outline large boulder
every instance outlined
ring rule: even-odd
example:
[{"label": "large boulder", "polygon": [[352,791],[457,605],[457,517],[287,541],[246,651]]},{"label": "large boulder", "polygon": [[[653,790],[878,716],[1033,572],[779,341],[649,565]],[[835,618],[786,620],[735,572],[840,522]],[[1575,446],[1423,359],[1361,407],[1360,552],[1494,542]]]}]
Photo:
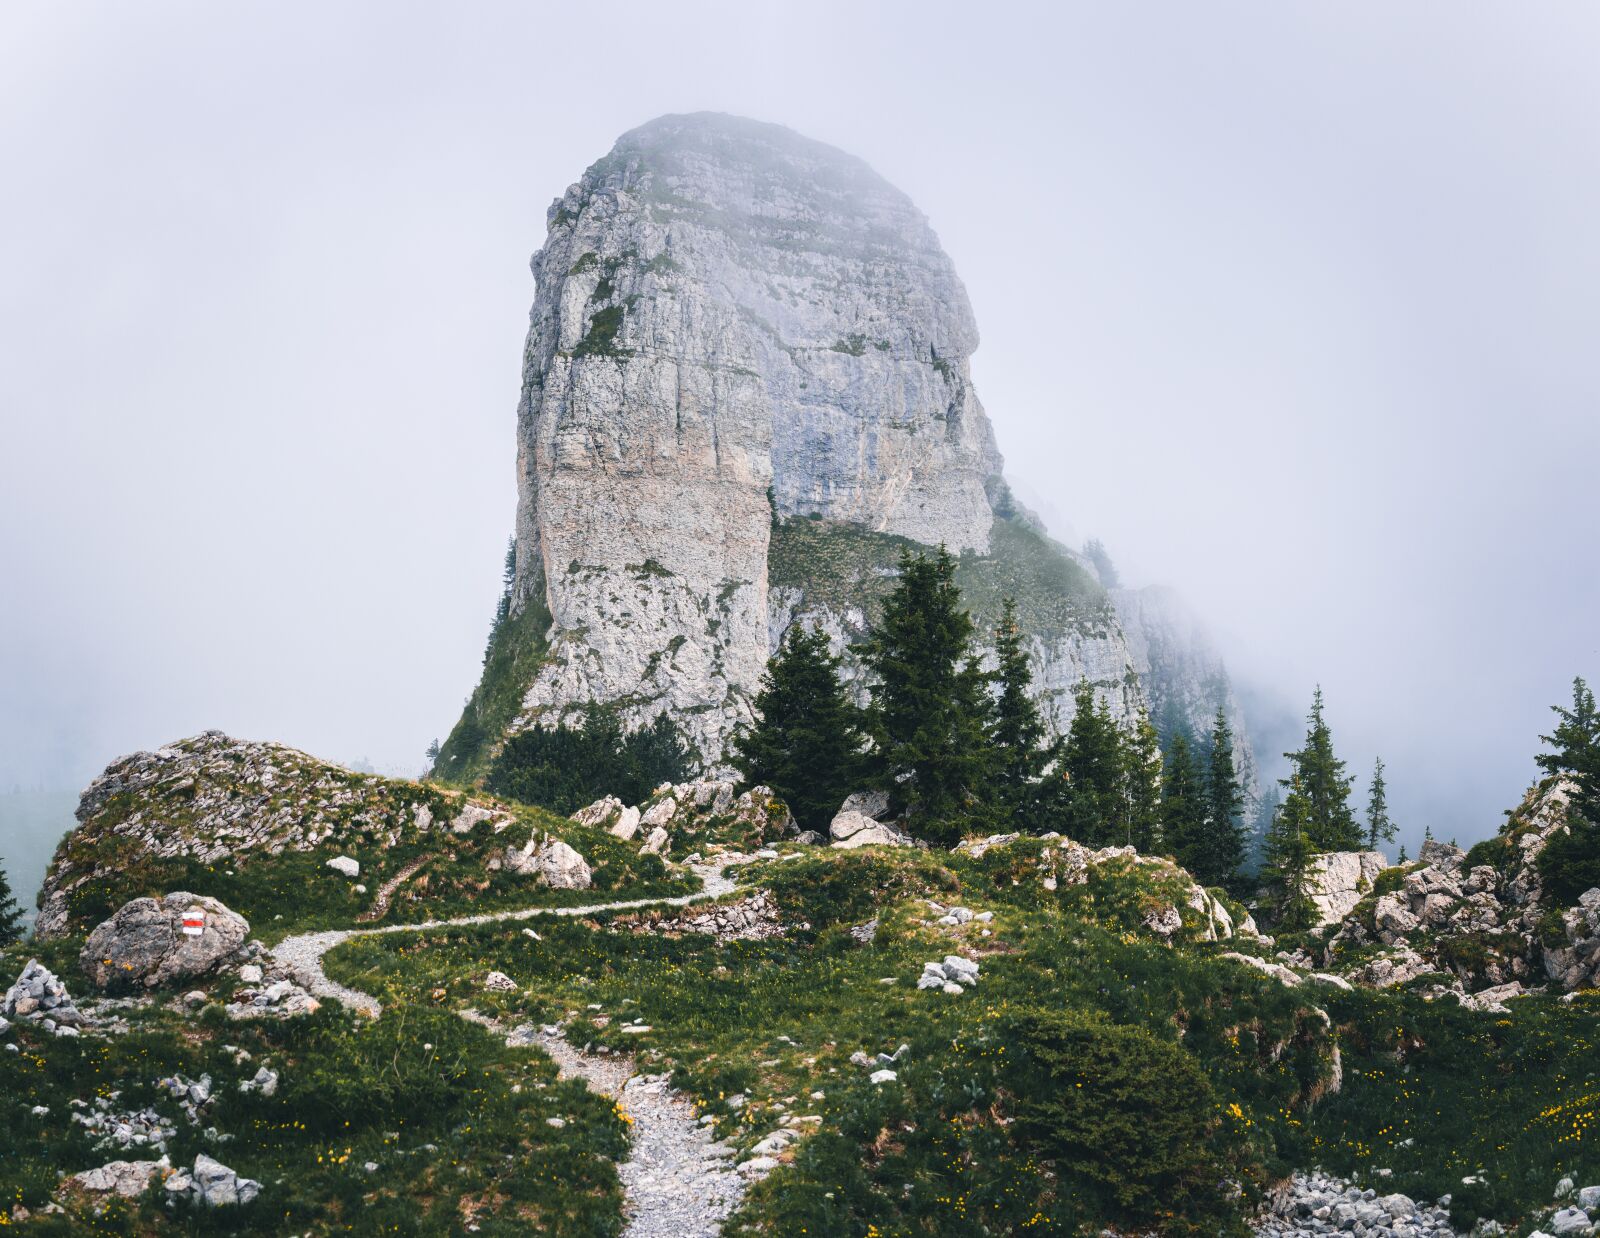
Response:
[{"label": "large boulder", "polygon": [[1346,851],[1325,853],[1314,857],[1309,870],[1309,894],[1318,912],[1318,927],[1342,921],[1371,888],[1375,879],[1388,865],[1387,859],[1377,851]]},{"label": "large boulder", "polygon": [[865,791],[848,796],[830,824],[829,832],[834,848],[852,849],[868,845],[907,846],[913,843],[912,838],[894,826],[883,821],[889,812],[890,800],[886,791]]},{"label": "large boulder", "polygon": [[521,847],[508,847],[505,853],[504,865],[508,872],[534,876],[544,884],[555,889],[589,889],[592,883],[591,868],[582,855],[562,840],[534,835]]},{"label": "large boulder", "polygon": [[249,936],[249,922],[216,899],[186,892],[174,892],[161,899],[139,898],[128,902],[91,933],[80,955],[80,965],[93,983],[103,990],[150,988],[203,975],[239,950]]},{"label": "large boulder", "polygon": [[833,840],[832,846],[841,849],[853,849],[870,845],[895,846],[911,846],[915,842],[912,838],[890,824],[881,823],[859,812],[841,812],[834,817],[830,825],[830,835]]}]

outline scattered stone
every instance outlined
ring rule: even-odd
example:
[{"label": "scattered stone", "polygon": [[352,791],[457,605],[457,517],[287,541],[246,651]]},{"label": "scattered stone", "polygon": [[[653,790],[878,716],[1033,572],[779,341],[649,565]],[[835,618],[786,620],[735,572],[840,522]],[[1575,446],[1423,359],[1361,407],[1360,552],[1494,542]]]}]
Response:
[{"label": "scattered stone", "polygon": [[879,921],[876,917],[865,923],[852,927],[849,931],[852,938],[859,944],[865,945],[872,944],[875,939],[879,925]]},{"label": "scattered stone", "polygon": [[898,1077],[897,1072],[893,1070],[885,1068],[873,1072],[869,1077],[869,1081],[876,1085],[897,1081]]},{"label": "scattered stone", "polygon": [[315,1012],[320,1004],[306,989],[288,979],[280,979],[258,990],[243,990],[240,995],[241,1000],[226,1004],[225,1010],[230,1018],[237,1019],[258,1017],[287,1018],[302,1016]]},{"label": "scattered stone", "polygon": [[279,1079],[278,1073],[262,1065],[251,1079],[241,1081],[237,1089],[242,1093],[257,1092],[263,1096],[270,1097],[275,1095],[278,1087]]},{"label": "scattered stone", "polygon": [[659,855],[667,851],[670,841],[670,835],[664,827],[656,826],[651,831],[640,850],[639,855],[655,854]]},{"label": "scattered stone", "polygon": [[348,878],[353,878],[359,875],[361,868],[359,862],[348,856],[342,855],[328,859],[325,865]]},{"label": "scattered stone", "polygon": [[170,1167],[170,1162],[164,1157],[158,1160],[124,1161],[113,1161],[99,1167],[70,1175],[62,1183],[62,1190],[74,1188],[92,1194],[117,1196],[129,1199],[137,1198],[148,1189],[153,1179],[164,1175]]}]

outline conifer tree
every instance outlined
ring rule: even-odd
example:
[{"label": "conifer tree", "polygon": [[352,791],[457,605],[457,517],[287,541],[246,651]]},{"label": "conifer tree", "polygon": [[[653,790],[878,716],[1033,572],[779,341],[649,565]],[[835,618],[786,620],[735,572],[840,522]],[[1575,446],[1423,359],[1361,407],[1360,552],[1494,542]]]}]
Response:
[{"label": "conifer tree", "polygon": [[1374,770],[1369,788],[1367,812],[1367,845],[1369,850],[1376,850],[1380,842],[1392,842],[1396,835],[1396,827],[1388,814],[1383,761],[1379,757],[1375,762]]},{"label": "conifer tree", "polygon": [[1047,731],[1036,701],[1029,692],[1033,677],[1022,642],[1014,600],[1006,598],[995,640],[997,663],[995,677],[998,687],[989,739],[994,751],[994,769],[991,783],[995,809],[1024,829],[1038,828],[1042,814],[1046,771],[1058,756],[1058,745],[1046,743]]},{"label": "conifer tree", "polygon": [[1106,702],[1098,700],[1087,679],[1082,679],[1074,691],[1074,712],[1062,751],[1061,764],[1067,780],[1066,832],[1073,838],[1090,845],[1103,845],[1117,841],[1123,779],[1123,744]]},{"label": "conifer tree", "polygon": [[1245,858],[1246,842],[1243,820],[1244,796],[1239,784],[1233,757],[1233,737],[1224,708],[1219,707],[1216,714],[1209,748],[1205,781],[1205,827],[1190,870],[1205,885],[1231,885],[1237,882],[1240,868]]},{"label": "conifer tree", "polygon": [[1309,894],[1309,871],[1316,849],[1311,837],[1311,802],[1299,775],[1295,772],[1285,784],[1288,790],[1275,815],[1265,841],[1262,875],[1268,891],[1276,927],[1288,931],[1302,931],[1315,923],[1315,908]]},{"label": "conifer tree", "polygon": [[828,638],[820,629],[792,624],[776,654],[769,661],[753,704],[758,722],[735,735],[732,761],[747,785],[768,785],[785,801],[801,828],[824,831],[845,797],[858,788],[862,770],[860,714],[839,678],[840,659],[830,653]]},{"label": "conifer tree", "polygon": [[1345,772],[1345,763],[1334,754],[1330,728],[1325,720],[1322,690],[1317,686],[1308,720],[1308,728],[1305,745],[1300,751],[1284,754],[1292,763],[1301,788],[1305,829],[1313,847],[1319,851],[1357,850],[1362,846],[1362,833],[1349,804],[1349,797],[1354,779]]},{"label": "conifer tree", "polygon": [[954,581],[955,560],[942,546],[933,556],[902,554],[897,584],[885,600],[881,624],[858,649],[872,678],[865,728],[874,745],[875,780],[904,803],[913,828],[932,842],[949,843],[988,820],[985,794],[993,763],[989,732],[992,703],[988,689],[992,677],[983,671],[972,647],[973,621],[960,604],[960,592]]},{"label": "conifer tree", "polygon": [[20,940],[23,933],[23,910],[14,897],[4,866],[0,866],[0,948],[12,944]]},{"label": "conifer tree", "polygon": [[1161,784],[1163,772],[1163,760],[1157,732],[1142,709],[1139,718],[1122,736],[1122,810],[1123,828],[1122,845],[1132,845],[1142,853],[1155,854],[1163,847]]},{"label": "conifer tree", "polygon": [[1167,756],[1162,785],[1161,813],[1162,833],[1165,844],[1179,864],[1193,872],[1204,862],[1207,824],[1207,794],[1201,770],[1185,737],[1180,733],[1172,740]]},{"label": "conifer tree", "polygon": [[1548,774],[1569,777],[1575,788],[1567,814],[1567,832],[1552,835],[1537,860],[1544,892],[1569,905],[1590,888],[1600,887],[1600,716],[1593,693],[1581,677],[1574,679],[1572,708],[1551,707],[1560,720],[1553,733],[1539,738],[1554,751],[1538,755],[1535,762]]}]

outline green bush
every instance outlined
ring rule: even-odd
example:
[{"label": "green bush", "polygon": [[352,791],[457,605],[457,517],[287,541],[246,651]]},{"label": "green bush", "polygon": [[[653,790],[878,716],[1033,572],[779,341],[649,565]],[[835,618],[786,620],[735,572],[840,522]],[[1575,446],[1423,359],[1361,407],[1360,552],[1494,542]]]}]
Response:
[{"label": "green bush", "polygon": [[1165,1232],[1215,1232],[1237,1218],[1237,1193],[1226,1184],[1239,1173],[1225,1142],[1223,1112],[1206,1071],[1184,1049],[1141,1028],[1114,1024],[1094,1012],[1032,1010],[1014,1017],[1010,1026],[1022,1058],[1015,1068],[1016,1111],[1022,1134],[1073,1188],[1096,1199],[1096,1213],[1136,1227],[1153,1226]]},{"label": "green bush", "polygon": [[680,782],[689,776],[689,753],[680,731],[665,712],[648,727],[625,734],[615,709],[596,707],[590,709],[582,727],[537,725],[510,737],[493,763],[486,783],[491,792],[566,815],[604,796],[613,794],[629,804],[640,803],[662,782]]}]

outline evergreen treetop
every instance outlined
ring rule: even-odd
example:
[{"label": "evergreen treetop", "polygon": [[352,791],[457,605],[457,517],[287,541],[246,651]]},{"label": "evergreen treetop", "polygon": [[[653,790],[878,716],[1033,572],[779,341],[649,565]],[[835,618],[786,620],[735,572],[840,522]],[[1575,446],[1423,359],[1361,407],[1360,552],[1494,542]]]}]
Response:
[{"label": "evergreen treetop", "polygon": [[1367,812],[1367,847],[1375,851],[1381,842],[1392,842],[1396,835],[1396,827],[1388,813],[1383,761],[1379,757],[1375,762],[1374,770],[1369,788]]},{"label": "evergreen treetop", "polygon": [[992,706],[988,689],[992,677],[981,667],[973,647],[973,624],[954,582],[955,560],[942,545],[934,555],[902,553],[897,583],[884,602],[881,623],[857,649],[871,677],[865,727],[874,747],[875,781],[905,803],[911,827],[934,842],[956,841],[968,827],[987,821],[985,793],[993,762],[988,736]]},{"label": "evergreen treetop", "polygon": [[1117,841],[1124,768],[1123,742],[1106,701],[1099,700],[1091,684],[1082,678],[1074,691],[1074,712],[1062,751],[1061,764],[1067,780],[1067,828],[1065,833],[1090,845],[1100,846]]},{"label": "evergreen treetop", "polygon": [[793,624],[764,671],[761,688],[753,701],[757,722],[735,735],[732,761],[747,785],[767,784],[785,801],[801,828],[825,832],[843,800],[858,787],[863,769],[861,719],[839,676],[840,659],[831,653],[827,636],[820,629]]},{"label": "evergreen treetop", "polygon": [[1325,719],[1322,689],[1317,686],[1308,718],[1308,728],[1304,747],[1300,751],[1283,754],[1294,766],[1292,777],[1280,783],[1287,789],[1292,781],[1298,781],[1303,802],[1304,829],[1312,845],[1318,851],[1356,850],[1362,846],[1362,832],[1348,803],[1354,778],[1346,773],[1345,762],[1335,755],[1330,728]]},{"label": "evergreen treetop", "polygon": [[1207,819],[1207,797],[1204,776],[1186,738],[1180,734],[1174,738],[1168,751],[1162,784],[1161,820],[1163,840],[1177,861],[1197,877],[1205,862]]},{"label": "evergreen treetop", "polygon": [[1569,777],[1575,788],[1567,815],[1567,831],[1554,833],[1539,855],[1538,866],[1544,891],[1562,903],[1571,904],[1588,889],[1600,886],[1600,718],[1594,695],[1583,678],[1574,678],[1572,707],[1552,706],[1559,723],[1551,734],[1539,738],[1554,751],[1537,755],[1536,762],[1547,774]]},{"label": "evergreen treetop", "polygon": [[1224,708],[1219,706],[1214,720],[1207,759],[1205,782],[1205,826],[1201,844],[1195,856],[1196,866],[1190,870],[1205,885],[1234,885],[1246,853],[1246,837],[1243,823],[1244,795],[1240,786],[1233,755],[1234,738]]}]

